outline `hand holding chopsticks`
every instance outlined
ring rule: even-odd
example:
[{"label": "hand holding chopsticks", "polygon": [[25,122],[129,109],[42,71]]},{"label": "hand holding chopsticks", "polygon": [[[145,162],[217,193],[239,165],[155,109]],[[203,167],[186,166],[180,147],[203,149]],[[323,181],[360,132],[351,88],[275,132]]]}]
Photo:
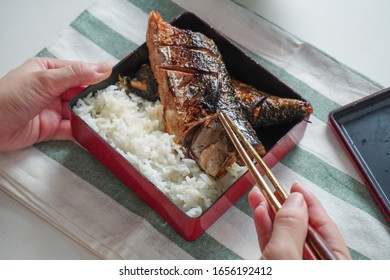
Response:
[{"label": "hand holding chopsticks", "polygon": [[[220,120],[242,159],[245,163],[259,188],[268,202],[273,212],[276,213],[281,208],[281,204],[267,184],[253,163],[250,156],[248,155],[247,151],[249,151],[263,170],[267,176],[282,200],[285,201],[288,196],[285,190],[280,185],[271,171],[238,129],[236,126],[226,114],[222,113],[219,116]],[[304,245],[304,259],[325,259],[329,260],[338,259],[329,246],[313,227],[309,224],[306,241]],[[244,144],[245,148],[241,145],[241,141]]]}]

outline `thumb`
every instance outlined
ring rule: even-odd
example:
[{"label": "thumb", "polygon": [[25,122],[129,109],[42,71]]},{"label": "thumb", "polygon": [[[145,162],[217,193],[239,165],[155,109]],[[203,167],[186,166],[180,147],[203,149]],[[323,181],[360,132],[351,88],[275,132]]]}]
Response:
[{"label": "thumb", "polygon": [[50,69],[42,72],[39,79],[42,90],[53,97],[57,96],[69,89],[81,85],[87,85],[94,84],[108,78],[111,73],[112,69],[111,65],[107,62],[104,62],[96,64],[79,62],[73,62],[63,67],[54,69]]},{"label": "thumb", "polygon": [[307,235],[308,225],[308,211],[307,206],[302,194],[296,192],[289,195],[289,196],[284,203],[281,209],[276,213],[271,237],[263,252],[263,259],[302,259],[304,244]]}]

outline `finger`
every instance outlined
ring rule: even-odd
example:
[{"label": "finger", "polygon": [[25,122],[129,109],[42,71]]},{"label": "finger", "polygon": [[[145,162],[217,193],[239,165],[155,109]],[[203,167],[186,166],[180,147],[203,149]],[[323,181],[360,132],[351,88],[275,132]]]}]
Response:
[{"label": "finger", "polygon": [[[81,61],[65,60],[53,58],[44,57],[42,58],[37,58],[43,67],[43,69],[48,69],[46,70],[52,69],[56,69],[65,67],[70,65],[79,63]],[[87,63],[86,61],[85,63]]]},{"label": "finger", "polygon": [[253,211],[260,203],[264,202],[265,204],[270,217],[273,221],[274,216],[273,212],[269,204],[266,199],[257,186],[254,186],[248,195],[248,201]]},{"label": "finger", "polygon": [[108,78],[111,73],[112,69],[111,65],[106,62],[95,64],[76,62],[77,63],[70,64],[62,68],[55,69],[49,70],[55,82],[59,82],[58,87],[56,90],[62,93],[71,88],[81,85],[87,85],[94,84],[104,79]]},{"label": "finger", "polygon": [[72,134],[71,125],[70,121],[68,120],[62,120],[59,124],[55,133],[53,136],[52,140],[75,140]]},{"label": "finger", "polygon": [[64,119],[69,119],[70,117],[69,102],[72,98],[76,96],[84,89],[85,89],[85,86],[78,86],[68,90],[64,93],[61,96],[62,101],[61,108],[62,115]]},{"label": "finger", "polygon": [[306,204],[303,197],[300,193],[291,193],[283,204],[280,210],[276,213],[271,237],[263,253],[263,259],[302,259],[304,243],[306,238],[308,225],[308,213]]},{"label": "finger", "polygon": [[253,217],[258,238],[259,245],[261,250],[263,250],[268,242],[272,232],[272,224],[273,214],[265,198],[257,186],[254,186],[248,195],[248,201],[250,205],[254,212],[254,216]]},{"label": "finger", "polygon": [[96,64],[77,62],[61,68],[51,69],[45,71],[41,71],[37,73],[38,84],[40,85],[42,91],[53,97],[59,96],[59,95],[72,88],[82,85],[87,85],[94,84],[108,78],[112,71],[111,65],[105,62]]},{"label": "finger", "polygon": [[70,119],[70,111],[68,105],[69,105],[68,102],[63,102],[62,105],[62,115],[63,119]]},{"label": "finger", "polygon": [[254,210],[254,217],[255,228],[257,233],[259,246],[260,246],[261,251],[264,251],[266,246],[268,243],[271,237],[272,231],[272,220],[267,209],[267,206],[265,202],[261,202]]},{"label": "finger", "polygon": [[87,87],[85,86],[80,85],[69,89],[62,94],[62,96],[61,96],[63,101],[68,101],[75,97],[76,96],[83,90]]},{"label": "finger", "polygon": [[347,247],[346,247],[344,239],[340,231],[337,226],[334,222],[329,216],[321,203],[317,197],[311,192],[302,187],[299,183],[295,182],[291,188],[291,192],[297,192],[301,193],[304,197],[308,207],[308,211],[310,219],[310,223],[318,232],[321,236],[328,244],[339,258],[344,259],[349,259],[351,258]]},{"label": "finger", "polygon": [[262,202],[266,202],[265,198],[264,197],[261,193],[257,186],[254,186],[251,190],[248,195],[248,200],[250,207],[251,205],[252,210],[256,210],[254,209]]},{"label": "finger", "polygon": [[52,140],[74,140],[71,129],[71,125],[69,120],[64,120],[59,113],[49,109],[44,109],[34,120],[38,121],[37,127],[39,127],[39,130],[37,134],[38,137],[33,142],[40,142]]},{"label": "finger", "polygon": [[65,67],[72,64],[78,63],[78,61],[64,60],[54,58],[44,57],[32,57],[34,58],[30,58],[22,64],[29,67],[23,67],[19,69],[19,71],[28,72],[44,71],[45,70],[56,69]]}]

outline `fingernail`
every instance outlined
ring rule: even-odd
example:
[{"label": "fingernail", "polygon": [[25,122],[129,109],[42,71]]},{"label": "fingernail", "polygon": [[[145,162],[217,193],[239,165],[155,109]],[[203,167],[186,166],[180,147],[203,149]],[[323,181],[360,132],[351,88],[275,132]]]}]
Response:
[{"label": "fingernail", "polygon": [[260,202],[256,207],[254,207],[253,211],[254,211],[259,208],[263,208],[267,210],[267,206],[265,202],[264,201]]},{"label": "fingernail", "polygon": [[254,187],[253,185],[252,191],[261,192],[259,188],[255,185]]},{"label": "fingernail", "polygon": [[296,184],[300,185],[299,181],[295,179],[293,183],[293,185]]},{"label": "fingernail", "polygon": [[287,199],[284,203],[284,205],[297,206],[302,206],[304,203],[304,199],[302,195],[303,194],[297,193],[299,192],[294,192],[289,195]]},{"label": "fingernail", "polygon": [[112,67],[111,63],[107,61],[105,61],[103,62],[97,63],[96,66],[96,72],[101,73],[105,73],[109,71],[111,71]]},{"label": "fingernail", "polygon": [[265,202],[263,200],[258,206],[258,207],[262,207],[266,209],[267,209],[267,206]]}]

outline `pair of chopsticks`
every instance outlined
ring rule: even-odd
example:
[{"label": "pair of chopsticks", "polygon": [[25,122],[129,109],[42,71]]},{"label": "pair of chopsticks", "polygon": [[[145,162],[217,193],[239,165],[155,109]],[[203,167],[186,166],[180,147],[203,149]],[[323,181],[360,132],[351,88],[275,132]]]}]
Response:
[{"label": "pair of chopsticks", "polygon": [[[281,208],[281,204],[263,178],[248,154],[247,150],[249,151],[263,170],[266,175],[283,201],[287,200],[288,194],[278,182],[276,178],[260,156],[233,122],[228,115],[224,113],[220,113],[219,118],[228,135],[244,162],[261,191],[269,203],[274,213],[275,213]],[[336,260],[337,258],[325,241],[313,227],[309,224],[307,237],[305,242],[303,255],[304,259],[311,259]],[[245,148],[242,146],[241,142],[244,144]]]}]

